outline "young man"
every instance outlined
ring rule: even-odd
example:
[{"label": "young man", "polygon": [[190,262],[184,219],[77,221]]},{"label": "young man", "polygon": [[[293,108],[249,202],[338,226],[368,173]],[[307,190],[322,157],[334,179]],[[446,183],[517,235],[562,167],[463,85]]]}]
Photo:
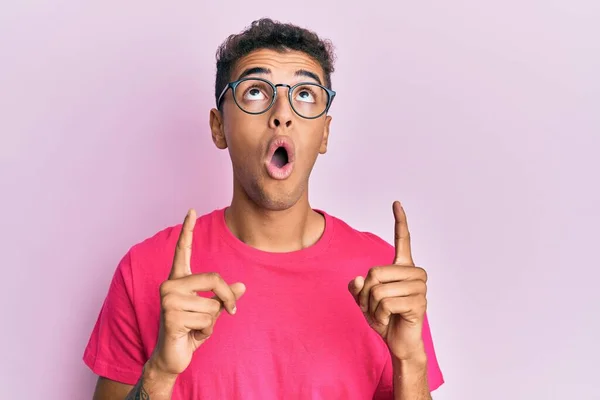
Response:
[{"label": "young man", "polygon": [[430,399],[430,393],[444,381],[436,359],[426,315],[426,272],[413,264],[406,218],[400,203],[394,202],[395,247],[371,233],[358,231],[324,211],[311,208],[308,199],[309,176],[318,155],[326,153],[331,117],[327,113],[335,94],[331,89],[332,47],[310,31],[266,19],[255,22],[243,33],[229,37],[217,52],[216,107],[209,112],[212,137],[217,148],[229,150],[234,173],[234,190],[231,205],[199,217],[190,209],[183,223],[162,231],[132,247],[119,264],[84,355],[84,361],[99,377],[94,399],[396,399],[409,400]]}]

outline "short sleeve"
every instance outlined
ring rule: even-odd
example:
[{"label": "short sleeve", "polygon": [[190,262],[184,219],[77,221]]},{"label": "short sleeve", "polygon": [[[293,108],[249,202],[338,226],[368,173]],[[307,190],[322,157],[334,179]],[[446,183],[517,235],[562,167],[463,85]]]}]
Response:
[{"label": "short sleeve", "polygon": [[107,294],[83,355],[84,362],[95,374],[125,384],[133,385],[139,380],[145,360],[145,356],[138,323],[133,304],[132,283],[131,252],[128,252],[121,260],[114,274]]},{"label": "short sleeve", "polygon": [[[438,362],[433,343],[432,336],[427,314],[425,314],[422,333],[425,349],[427,356],[427,369],[429,389],[432,392],[441,386],[444,382],[443,375]],[[374,400],[391,400],[393,397],[393,370],[391,357],[388,357],[381,378],[379,385],[374,396]]]}]

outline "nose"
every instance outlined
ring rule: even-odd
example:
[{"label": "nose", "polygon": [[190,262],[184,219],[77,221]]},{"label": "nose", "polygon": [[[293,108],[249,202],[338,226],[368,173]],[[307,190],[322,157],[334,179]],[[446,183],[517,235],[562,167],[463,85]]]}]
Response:
[{"label": "nose", "polygon": [[277,97],[274,106],[273,104],[271,115],[269,120],[269,124],[271,128],[275,128],[279,127],[283,125],[287,128],[291,127],[294,113],[288,100],[288,94],[281,85],[278,89]]}]

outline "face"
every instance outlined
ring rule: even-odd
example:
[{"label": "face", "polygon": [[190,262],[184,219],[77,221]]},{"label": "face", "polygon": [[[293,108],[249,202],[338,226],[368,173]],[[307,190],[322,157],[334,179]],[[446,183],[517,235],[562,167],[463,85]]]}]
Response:
[{"label": "face", "polygon": [[[331,117],[325,114],[315,119],[306,119],[295,113],[288,101],[288,87],[277,87],[276,101],[267,112],[256,115],[248,114],[240,109],[234,100],[233,90],[229,89],[222,100],[221,112],[216,109],[211,109],[210,120],[213,141],[219,149],[228,149],[232,162],[234,177],[234,190],[241,190],[259,207],[270,210],[283,210],[291,207],[307,194],[309,177],[318,155],[326,153]],[[265,48],[251,53],[238,61],[232,73],[231,80],[237,80],[243,76],[267,79],[274,84],[287,84],[292,86],[299,82],[324,83],[324,74],[320,65],[306,54],[294,51],[278,52]],[[235,91],[239,104],[249,110],[256,109],[270,94],[265,84],[251,87],[240,87]],[[306,86],[307,90],[294,91],[293,98],[296,109],[301,112],[308,110],[314,102],[317,95],[310,91],[311,86]]]}]

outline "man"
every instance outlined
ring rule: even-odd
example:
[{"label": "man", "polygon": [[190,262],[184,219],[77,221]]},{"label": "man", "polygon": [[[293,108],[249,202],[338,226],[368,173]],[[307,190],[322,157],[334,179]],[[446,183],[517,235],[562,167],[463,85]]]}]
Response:
[{"label": "man", "polygon": [[311,208],[308,199],[309,176],[318,155],[326,153],[331,117],[327,114],[335,93],[331,88],[333,55],[330,44],[308,30],[266,19],[254,22],[246,31],[228,38],[217,54],[216,107],[210,111],[210,127],[216,147],[229,150],[234,174],[234,190],[231,205],[199,217],[190,209],[182,225],[170,227],[132,247],[118,266],[83,359],[99,377],[94,399],[396,399],[409,400],[430,399],[430,392],[444,382],[435,355],[426,314],[426,272],[413,264],[405,212],[399,202],[394,202],[395,247],[371,233],[358,231],[324,211]]}]

